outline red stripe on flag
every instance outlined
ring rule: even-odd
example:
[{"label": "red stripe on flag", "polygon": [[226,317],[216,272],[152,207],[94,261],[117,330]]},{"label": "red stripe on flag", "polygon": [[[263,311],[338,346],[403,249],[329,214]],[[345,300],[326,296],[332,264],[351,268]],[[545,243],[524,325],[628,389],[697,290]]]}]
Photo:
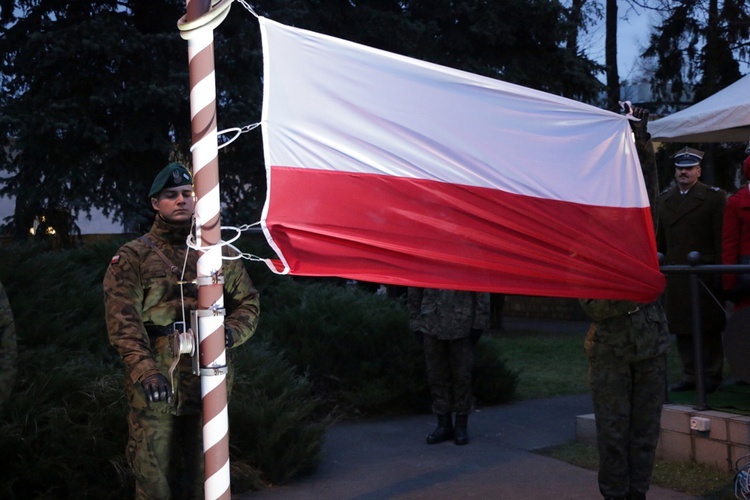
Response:
[{"label": "red stripe on flag", "polygon": [[659,271],[649,208],[618,208],[591,206],[511,194],[498,190],[391,176],[282,167],[273,167],[270,176],[270,202],[264,222],[273,240],[289,266],[290,274],[302,276],[333,276],[389,284],[542,296],[653,300],[663,291],[664,277]]}]

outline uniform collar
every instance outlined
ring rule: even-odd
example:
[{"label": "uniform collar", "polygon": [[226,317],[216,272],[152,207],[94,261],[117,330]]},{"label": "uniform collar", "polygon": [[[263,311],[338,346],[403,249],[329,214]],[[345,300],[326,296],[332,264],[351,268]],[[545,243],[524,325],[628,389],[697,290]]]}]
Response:
[{"label": "uniform collar", "polygon": [[192,221],[188,221],[183,223],[171,223],[166,221],[156,214],[154,222],[149,233],[158,238],[165,240],[171,244],[185,244],[186,240],[192,229]]}]

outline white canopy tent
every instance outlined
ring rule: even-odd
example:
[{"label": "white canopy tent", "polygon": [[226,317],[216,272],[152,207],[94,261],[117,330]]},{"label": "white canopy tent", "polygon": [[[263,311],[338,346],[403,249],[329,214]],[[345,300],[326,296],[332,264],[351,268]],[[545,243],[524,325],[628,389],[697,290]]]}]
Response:
[{"label": "white canopy tent", "polygon": [[660,142],[690,142],[694,143],[717,142],[743,142],[750,141],[750,75],[747,75],[736,82],[713,95],[683,110],[649,123],[649,130],[654,140]]}]

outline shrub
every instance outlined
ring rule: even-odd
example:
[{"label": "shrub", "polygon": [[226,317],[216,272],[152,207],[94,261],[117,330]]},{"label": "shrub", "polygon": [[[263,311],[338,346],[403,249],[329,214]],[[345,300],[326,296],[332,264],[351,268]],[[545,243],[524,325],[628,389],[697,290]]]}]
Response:
[{"label": "shrub", "polygon": [[250,488],[257,489],[266,484],[282,484],[296,476],[314,471],[319,464],[320,450],[326,427],[332,423],[332,419],[321,411],[321,403],[317,397],[311,396],[311,387],[307,380],[296,375],[290,364],[277,352],[271,349],[267,342],[257,340],[251,349],[238,350],[235,362],[237,376],[234,381],[229,414],[231,433],[231,454],[233,458],[233,486],[239,491]]},{"label": "shrub", "polygon": [[278,348],[283,350],[292,364],[296,366],[299,374],[305,374],[315,386],[317,392],[325,396],[330,404],[350,414],[402,411],[425,389],[424,376],[419,347],[409,333],[404,309],[399,302],[369,293],[352,286],[339,286],[325,282],[287,281],[264,299],[265,307],[262,335]]},{"label": "shrub", "polygon": [[[40,245],[16,245],[0,247],[0,278],[10,297],[19,341],[18,376],[11,398],[0,410],[0,452],[5,465],[0,473],[0,498],[132,498],[132,477],[124,458],[127,430],[122,365],[114,351],[108,344],[104,320],[101,284],[106,266],[122,241],[88,244],[82,248],[48,253]],[[330,423],[307,380],[294,374],[291,365],[264,343],[253,340],[235,352],[238,362],[237,377],[230,405],[230,446],[233,488],[259,488],[268,483],[280,483],[298,474],[312,470],[316,465],[325,428]]]},{"label": "shrub", "polygon": [[514,396],[519,380],[519,373],[508,368],[504,361],[504,354],[497,342],[484,336],[479,341],[475,349],[475,367],[473,373],[472,389],[479,405],[495,405],[509,402]]},{"label": "shrub", "polygon": [[6,498],[125,498],[130,475],[124,462],[125,424],[125,405],[122,387],[122,373],[115,373],[112,368],[93,355],[73,351],[38,348],[25,350],[19,357],[19,376],[10,403],[3,406],[0,436],[0,453],[4,458],[4,466],[0,471],[1,497]]},{"label": "shrub", "polygon": [[[288,280],[276,287],[264,300],[265,308],[262,333],[274,345],[283,350],[300,374],[305,373],[315,386],[317,392],[328,397],[329,404],[340,405],[339,410],[352,414],[375,414],[429,411],[430,399],[426,383],[424,359],[421,349],[408,329],[408,315],[404,301],[370,293],[358,287],[337,285],[329,282]],[[491,342],[480,342],[477,347],[474,377],[475,395],[482,404],[495,404],[511,401],[519,376],[506,368],[499,352]]]}]

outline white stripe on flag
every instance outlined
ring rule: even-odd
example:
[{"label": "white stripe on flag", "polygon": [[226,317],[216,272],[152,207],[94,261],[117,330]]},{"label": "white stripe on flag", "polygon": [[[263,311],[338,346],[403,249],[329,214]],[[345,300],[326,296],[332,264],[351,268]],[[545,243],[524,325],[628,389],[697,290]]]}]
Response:
[{"label": "white stripe on flag", "polygon": [[312,32],[292,28],[261,18],[265,58],[263,124],[268,141],[266,153],[270,165],[382,174],[499,189],[512,193],[604,206],[643,207],[648,205],[627,118],[611,112],[553,95],[359,45]]}]

